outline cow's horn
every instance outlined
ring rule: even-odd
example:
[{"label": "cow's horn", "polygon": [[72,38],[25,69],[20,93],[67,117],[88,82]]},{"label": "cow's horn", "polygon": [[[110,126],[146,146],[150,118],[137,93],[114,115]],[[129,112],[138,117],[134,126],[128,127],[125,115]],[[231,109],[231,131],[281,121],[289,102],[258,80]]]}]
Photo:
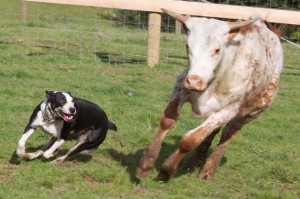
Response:
[{"label": "cow's horn", "polygon": [[250,19],[252,20],[243,21],[231,22],[228,23],[230,31],[229,32],[235,31],[241,28],[249,25],[257,20],[258,18],[254,19]]},{"label": "cow's horn", "polygon": [[184,15],[175,13],[170,11],[163,8],[161,10],[168,15],[181,22],[184,23],[190,18],[190,15]]}]

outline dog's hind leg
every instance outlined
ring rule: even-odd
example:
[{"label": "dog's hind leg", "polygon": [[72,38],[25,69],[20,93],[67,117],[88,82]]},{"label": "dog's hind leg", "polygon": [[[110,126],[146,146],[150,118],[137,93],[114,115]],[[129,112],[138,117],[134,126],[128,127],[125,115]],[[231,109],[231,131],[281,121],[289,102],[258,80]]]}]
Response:
[{"label": "dog's hind leg", "polygon": [[89,140],[92,138],[90,136],[95,134],[95,131],[91,130],[86,130],[81,132],[81,135],[78,140],[76,144],[64,155],[54,160],[53,163],[61,163],[67,159],[68,157],[76,154],[81,152],[82,151],[96,148],[97,147],[103,142],[106,136],[106,133],[104,133],[98,132],[99,130],[99,128],[97,132],[100,133],[101,135],[102,136],[94,140],[95,139],[91,139],[94,141]]},{"label": "dog's hind leg", "polygon": [[70,156],[80,152],[83,150],[84,150],[86,149],[82,147],[82,143],[83,145],[85,141],[83,140],[78,141],[65,155],[64,155],[58,158],[51,162],[54,163],[61,163],[65,161],[67,157],[68,158]]}]

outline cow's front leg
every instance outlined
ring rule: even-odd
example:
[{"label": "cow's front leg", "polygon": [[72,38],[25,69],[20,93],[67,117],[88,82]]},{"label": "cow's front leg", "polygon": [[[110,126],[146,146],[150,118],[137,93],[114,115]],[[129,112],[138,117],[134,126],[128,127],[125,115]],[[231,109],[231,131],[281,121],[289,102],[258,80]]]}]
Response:
[{"label": "cow's front leg", "polygon": [[136,170],[136,177],[140,179],[142,179],[146,177],[153,168],[160,151],[162,142],[164,138],[169,130],[171,128],[174,126],[179,115],[179,110],[182,104],[182,102],[180,98],[176,98],[172,100],[171,100],[161,117],[159,126],[156,135],[152,141],[144,150],[143,155]]},{"label": "cow's front leg", "polygon": [[229,110],[230,108],[226,109],[224,109],[214,114],[205,120],[202,125],[188,132],[181,140],[179,148],[172,154],[166,159],[161,168],[158,176],[158,180],[166,181],[170,179],[170,178],[175,172],[179,163],[181,160],[186,154],[194,149],[200,144],[214,131],[219,128],[230,120],[236,113],[235,111]]},{"label": "cow's front leg", "polygon": [[184,163],[183,168],[188,171],[192,171],[197,167],[203,166],[205,162],[207,155],[209,149],[215,136],[220,130],[220,128],[216,129],[218,130],[213,131],[197,148],[191,157]]}]

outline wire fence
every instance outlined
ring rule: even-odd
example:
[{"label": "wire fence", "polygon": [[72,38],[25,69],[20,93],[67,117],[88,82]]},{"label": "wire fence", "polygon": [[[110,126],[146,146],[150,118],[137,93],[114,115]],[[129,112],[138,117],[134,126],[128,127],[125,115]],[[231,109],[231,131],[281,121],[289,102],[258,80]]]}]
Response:
[{"label": "wire fence", "polygon": [[[98,8],[88,7],[27,2],[26,19],[23,23],[20,19],[20,4],[18,0],[4,1],[6,0],[0,0],[0,48],[7,48],[7,56],[46,56],[50,59],[57,59],[63,62],[72,61],[85,61],[102,62],[110,64],[146,64],[147,56],[147,44],[148,12]],[[161,29],[160,58],[160,63],[175,65],[187,65],[186,44],[186,36],[182,30],[183,34],[174,34],[176,22],[163,14]],[[300,26],[282,25],[283,37],[289,41],[293,42],[296,46],[289,43],[283,40],[287,55],[295,60],[295,64],[299,64],[300,60],[299,56],[300,50],[297,46],[300,41]],[[226,3],[234,5],[242,5],[241,1],[231,1],[215,1],[215,3]],[[272,6],[272,2],[278,2],[273,0],[268,0],[264,7],[276,7],[277,4]],[[300,10],[300,4],[292,4],[293,10]],[[285,9],[290,9],[291,5],[286,1]],[[254,4],[258,1],[249,1]],[[280,4],[281,7],[285,5]]]}]

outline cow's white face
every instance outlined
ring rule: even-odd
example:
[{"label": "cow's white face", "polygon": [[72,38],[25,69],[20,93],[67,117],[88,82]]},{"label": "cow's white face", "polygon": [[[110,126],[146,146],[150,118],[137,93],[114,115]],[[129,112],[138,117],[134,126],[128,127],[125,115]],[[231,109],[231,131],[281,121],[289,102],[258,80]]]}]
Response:
[{"label": "cow's white face", "polygon": [[185,82],[185,87],[189,89],[198,90],[200,91],[205,90],[210,81],[214,79],[215,73],[218,69],[218,66],[222,58],[223,53],[227,39],[227,34],[229,30],[228,23],[212,19],[202,18],[189,18],[185,24],[188,30],[188,44],[189,64],[190,64],[188,73]]},{"label": "cow's white face", "polygon": [[226,22],[213,19],[191,17],[188,15],[183,15],[176,13],[170,11],[162,8],[162,11],[179,21],[183,23],[187,27],[188,31],[188,49],[190,66],[186,77],[184,82],[184,86],[188,89],[202,91],[206,89],[208,85],[214,78],[219,69],[220,62],[225,51],[226,45],[228,38],[232,38],[232,35],[229,37],[230,32],[236,33],[243,27],[247,26],[257,20],[257,18],[251,19],[246,21],[232,22]]}]

